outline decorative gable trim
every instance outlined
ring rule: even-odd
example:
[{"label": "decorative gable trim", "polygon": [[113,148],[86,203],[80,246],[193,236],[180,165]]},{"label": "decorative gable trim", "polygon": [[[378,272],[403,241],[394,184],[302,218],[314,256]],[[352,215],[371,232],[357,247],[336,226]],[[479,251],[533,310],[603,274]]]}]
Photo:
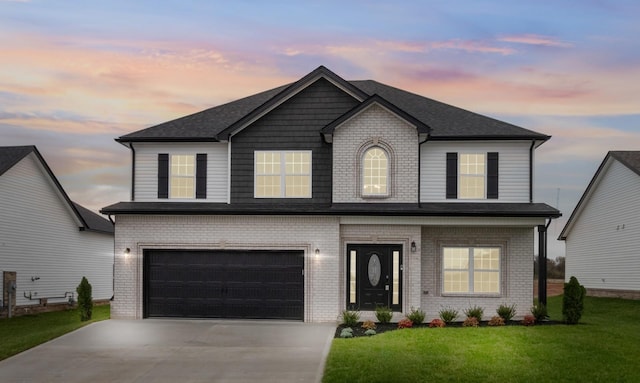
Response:
[{"label": "decorative gable trim", "polygon": [[220,132],[215,138],[220,141],[228,141],[230,137],[236,134],[277,107],[285,102],[321,78],[325,79],[357,100],[362,102],[369,96],[364,92],[325,67],[321,66],[316,69],[299,80],[292,84],[270,99],[236,122]]},{"label": "decorative gable trim", "polygon": [[375,104],[380,106],[416,128],[420,136],[421,141],[425,140],[428,136],[431,130],[430,127],[420,121],[377,94],[374,94],[352,109],[344,114],[321,130],[325,142],[330,143],[332,142],[334,131],[350,120],[366,110],[371,106]]}]

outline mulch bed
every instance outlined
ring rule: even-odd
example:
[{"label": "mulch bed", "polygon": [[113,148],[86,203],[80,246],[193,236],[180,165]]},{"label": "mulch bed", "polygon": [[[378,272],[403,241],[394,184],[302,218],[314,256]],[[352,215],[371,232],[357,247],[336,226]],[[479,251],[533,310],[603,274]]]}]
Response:
[{"label": "mulch bed", "polygon": [[[397,323],[388,323],[384,324],[380,323],[376,323],[376,333],[379,334],[390,331],[394,331],[398,330]],[[366,337],[365,332],[367,330],[361,327],[363,322],[359,322],[356,326],[352,327],[353,333],[353,337]],[[564,323],[562,322],[550,320],[546,320],[535,324],[535,326],[542,326],[562,324]],[[342,325],[343,324],[337,326],[334,336],[334,338],[340,338],[341,331],[348,326]],[[510,321],[505,324],[507,326],[523,326],[521,321]],[[429,323],[422,323],[424,324],[416,325],[405,330],[410,330],[416,328],[429,328]],[[461,322],[454,322],[446,326],[448,327],[463,327]],[[489,327],[487,321],[481,321],[479,327]]]}]

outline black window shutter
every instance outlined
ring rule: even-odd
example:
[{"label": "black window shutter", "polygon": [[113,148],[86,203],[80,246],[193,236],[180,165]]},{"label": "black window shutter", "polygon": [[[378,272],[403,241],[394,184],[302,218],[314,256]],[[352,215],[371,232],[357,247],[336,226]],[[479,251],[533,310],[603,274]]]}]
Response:
[{"label": "black window shutter", "polygon": [[168,198],[169,180],[169,154],[158,154],[158,198]]},{"label": "black window shutter", "polygon": [[487,155],[487,199],[498,199],[498,184],[499,162],[499,152],[488,152]]},{"label": "black window shutter", "polygon": [[458,169],[458,153],[450,152],[446,154],[446,199],[457,199],[458,192],[457,187],[458,179],[457,181]]},{"label": "black window shutter", "polygon": [[205,199],[207,195],[206,181],[207,167],[207,154],[196,154],[196,199]]}]

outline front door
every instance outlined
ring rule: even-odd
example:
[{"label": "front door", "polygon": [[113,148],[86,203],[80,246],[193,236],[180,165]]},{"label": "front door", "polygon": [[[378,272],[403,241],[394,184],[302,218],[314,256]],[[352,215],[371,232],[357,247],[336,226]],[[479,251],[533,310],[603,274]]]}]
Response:
[{"label": "front door", "polygon": [[347,308],[353,310],[374,311],[377,306],[386,306],[395,311],[401,311],[402,261],[402,245],[367,244],[357,245],[347,245]]}]

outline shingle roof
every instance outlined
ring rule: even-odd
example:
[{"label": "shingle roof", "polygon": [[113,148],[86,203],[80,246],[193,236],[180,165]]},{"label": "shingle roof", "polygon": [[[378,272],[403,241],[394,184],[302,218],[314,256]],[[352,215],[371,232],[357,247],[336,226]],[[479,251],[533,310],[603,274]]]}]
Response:
[{"label": "shingle roof", "polygon": [[549,136],[526,129],[431,99],[371,80],[345,81],[322,66],[296,82],[269,90],[196,113],[125,135],[117,139],[120,143],[138,141],[154,141],[225,140],[230,128],[237,126],[250,115],[276,104],[276,100],[285,99],[288,92],[296,92],[296,85],[305,84],[304,80],[319,74],[340,82],[344,87],[363,99],[371,96],[378,95],[408,114],[421,123],[431,128],[430,137],[434,139],[524,139],[547,140]]},{"label": "shingle roof", "polygon": [[534,217],[555,218],[561,215],[558,210],[543,203],[425,203],[421,204],[399,203],[378,204],[360,203],[339,203],[331,205],[307,204],[239,204],[231,205],[223,203],[183,202],[164,202],[121,202],[105,207],[100,211],[104,214],[182,214],[205,215],[209,214],[232,215],[298,215],[302,212],[306,215],[333,215],[382,216],[415,216],[428,217],[432,216],[495,217]]},{"label": "shingle roof", "polygon": [[639,175],[640,175],[640,151],[610,151],[609,155],[616,159],[620,162]]},{"label": "shingle roof", "polygon": [[0,147],[0,177],[2,175],[28,155],[33,152],[39,160],[58,189],[64,200],[70,207],[80,222],[82,223],[81,230],[93,231],[114,234],[113,224],[109,221],[76,203],[71,201],[59,182],[35,146],[13,146],[11,147]]}]

